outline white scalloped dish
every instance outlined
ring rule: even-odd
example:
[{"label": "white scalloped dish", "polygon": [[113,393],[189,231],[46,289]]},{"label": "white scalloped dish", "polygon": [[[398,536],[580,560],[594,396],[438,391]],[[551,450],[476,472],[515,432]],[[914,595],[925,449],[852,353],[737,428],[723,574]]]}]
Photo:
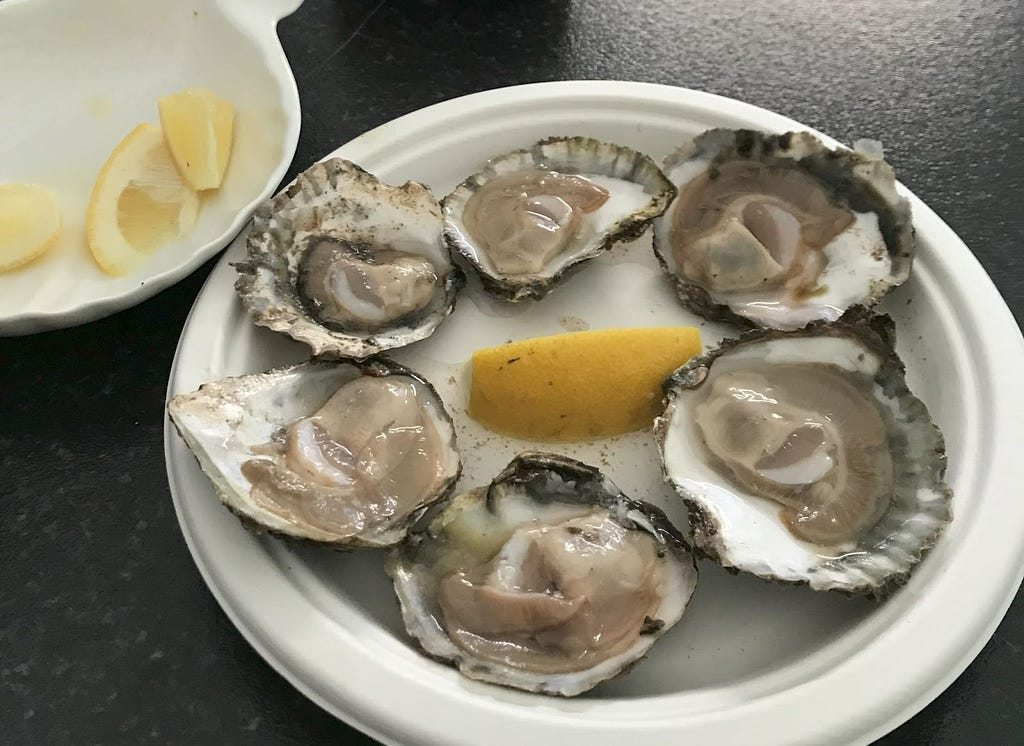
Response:
[{"label": "white scalloped dish", "polygon": [[[78,2],[71,0],[8,0],[0,5],[0,68],[8,72],[0,107],[3,137],[0,141],[0,182],[33,182],[57,192],[63,219],[62,238],[45,255],[16,270],[0,274],[0,335],[25,334],[84,323],[136,304],[186,276],[221,249],[237,234],[257,203],[268,197],[280,182],[294,154],[301,122],[296,85],[275,32],[276,21],[294,10],[300,0],[161,2],[157,0]],[[93,260],[85,241],[85,214],[94,180],[110,152],[138,122],[159,123],[156,98],[192,86],[206,87],[233,103],[235,110],[235,141],[224,185],[202,199],[198,222],[188,235],[150,255],[135,272],[123,277],[108,277]]]}]

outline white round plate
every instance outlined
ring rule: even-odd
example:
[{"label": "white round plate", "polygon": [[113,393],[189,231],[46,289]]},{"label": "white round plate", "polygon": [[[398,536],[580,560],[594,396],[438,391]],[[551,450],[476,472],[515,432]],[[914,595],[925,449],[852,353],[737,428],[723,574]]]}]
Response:
[{"label": "white round plate", "polygon": [[[43,256],[18,269],[0,274],[0,335],[20,335],[81,324],[137,304],[188,275],[227,244],[238,233],[257,204],[269,196],[282,179],[294,155],[300,127],[299,99],[293,77],[275,32],[276,21],[293,11],[302,0],[195,0],[185,3],[156,0],[91,0],[8,0],[0,4],[0,70],[8,71],[0,104],[0,182],[31,182],[57,193],[64,226],[58,243]],[[114,147],[140,122],[159,124],[156,98],[193,86],[207,87],[234,104],[235,132],[231,161],[222,187],[202,196],[198,222],[188,235],[150,255],[135,272],[123,277],[109,277],[94,263],[85,239],[85,214],[95,178]]]},{"label": "white round plate", "polygon": [[[920,246],[913,277],[883,305],[894,316],[911,387],[927,403],[947,437],[956,519],[906,587],[883,604],[769,584],[704,563],[691,609],[632,672],[572,701],[546,698],[474,682],[418,654],[405,637],[380,552],[342,554],[250,534],[218,503],[210,484],[170,425],[166,429],[167,470],[181,527],[200,570],[227,614],[263,657],[306,695],[334,714],[387,743],[616,745],[625,741],[786,744],[869,742],[909,718],[952,682],[980,650],[1005,612],[1024,573],[1024,514],[1017,505],[1024,464],[1017,451],[1024,440],[1024,400],[996,382],[1024,379],[1024,343],[1011,315],[970,251],[928,207],[910,194]],[[634,147],[660,159],[687,137],[713,126],[754,127],[775,132],[804,127],[775,113],[708,94],[664,86],[615,82],[567,82],[530,85],[476,94],[423,109],[368,132],[336,151],[394,184],[412,178],[429,184],[439,197],[498,153],[556,134],[588,134]],[[474,348],[571,329],[700,323],[679,305],[652,256],[649,234],[591,263],[543,301],[511,307],[490,301],[472,284],[459,299],[455,312],[433,337],[395,354],[436,384],[457,422],[465,469],[462,486],[487,483],[516,451],[532,445],[488,435],[465,416],[466,362]],[[169,395],[190,391],[211,379],[265,369],[306,357],[304,347],[252,325],[234,294],[231,262],[244,256],[240,237],[211,276],[185,325],[170,378]],[[661,482],[653,440],[646,432],[592,444],[550,448],[601,466],[628,494],[652,500],[682,521],[681,502]],[[702,324],[704,345],[715,344],[726,328]]]}]

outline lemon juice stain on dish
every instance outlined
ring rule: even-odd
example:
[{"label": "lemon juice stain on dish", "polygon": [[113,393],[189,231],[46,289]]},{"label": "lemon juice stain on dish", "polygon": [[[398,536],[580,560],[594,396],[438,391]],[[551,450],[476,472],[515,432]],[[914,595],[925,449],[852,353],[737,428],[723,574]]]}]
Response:
[{"label": "lemon juice stain on dish", "polygon": [[87,112],[95,118],[100,119],[109,116],[113,109],[113,105],[111,99],[105,95],[96,95],[90,97],[86,100],[84,105]]}]

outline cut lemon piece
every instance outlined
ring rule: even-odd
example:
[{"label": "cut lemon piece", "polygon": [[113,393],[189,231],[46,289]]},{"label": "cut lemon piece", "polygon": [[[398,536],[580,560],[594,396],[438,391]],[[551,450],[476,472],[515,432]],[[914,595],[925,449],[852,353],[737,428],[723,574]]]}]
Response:
[{"label": "cut lemon piece", "polygon": [[198,197],[178,172],[160,129],[150,124],[140,124],[121,141],[108,158],[101,170],[94,185],[87,211],[86,230],[88,244],[96,261],[105,272],[114,275],[122,275],[131,271],[149,253],[187,234],[195,224],[199,203]]},{"label": "cut lemon piece", "polygon": [[699,331],[691,327],[666,327],[662,328],[617,329],[572,333],[526,340],[476,351],[473,355],[469,415],[494,432],[534,441],[587,441],[651,426],[662,405],[661,383],[667,375],[700,351]]},{"label": "cut lemon piece", "polygon": [[56,194],[46,189],[29,183],[0,184],[0,272],[10,270],[25,264],[47,251],[59,238],[61,227],[61,216]]},{"label": "cut lemon piece", "polygon": [[200,88],[191,88],[158,99],[158,106],[163,132],[179,170],[192,187],[197,190],[215,189],[221,185],[229,159],[233,134],[233,109],[231,104],[217,97],[210,91]]}]

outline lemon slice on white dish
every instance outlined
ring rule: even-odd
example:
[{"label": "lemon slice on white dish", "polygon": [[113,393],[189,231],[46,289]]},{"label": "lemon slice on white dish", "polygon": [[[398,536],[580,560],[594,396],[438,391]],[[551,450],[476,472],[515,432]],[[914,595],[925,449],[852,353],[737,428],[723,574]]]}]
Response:
[{"label": "lemon slice on white dish", "polygon": [[229,160],[233,133],[233,106],[204,88],[189,88],[179,92],[159,98],[158,106],[163,133],[179,171],[194,189],[198,191],[218,188],[222,183]]},{"label": "lemon slice on white dish", "polygon": [[61,215],[57,197],[52,191],[33,184],[11,183],[0,185],[0,272],[4,272],[26,264],[47,251],[58,240],[61,230]]},{"label": "lemon slice on white dish", "polygon": [[100,171],[92,191],[86,218],[87,241],[94,258],[104,271],[112,275],[123,275],[132,271],[147,254],[188,234],[197,220],[199,204],[198,195],[183,179],[176,166],[160,129],[150,124],[140,124],[117,145]]}]

